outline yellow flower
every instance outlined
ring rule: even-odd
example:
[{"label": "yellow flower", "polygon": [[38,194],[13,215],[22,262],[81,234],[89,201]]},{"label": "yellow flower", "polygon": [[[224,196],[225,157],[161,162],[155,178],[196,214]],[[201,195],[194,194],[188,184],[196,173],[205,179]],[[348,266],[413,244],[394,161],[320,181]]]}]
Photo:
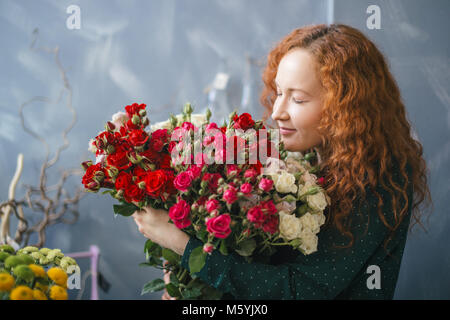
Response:
[{"label": "yellow flower", "polygon": [[15,283],[14,279],[10,274],[6,273],[0,273],[0,291],[10,291],[14,285]]},{"label": "yellow flower", "polygon": [[67,275],[64,271],[64,270],[58,267],[53,267],[47,271],[47,273],[50,279],[54,281],[57,285],[61,286],[66,287],[67,283],[68,276]]},{"label": "yellow flower", "polygon": [[34,289],[33,292],[33,296],[34,300],[48,300],[47,296],[42,291],[38,289]]},{"label": "yellow flower", "polygon": [[20,285],[22,286],[18,286],[11,291],[10,298],[12,300],[32,300],[33,298],[33,293],[32,289],[26,286]]},{"label": "yellow flower", "polygon": [[33,272],[36,277],[44,278],[46,275],[45,270],[40,266],[35,264],[31,264],[27,266],[33,271]]},{"label": "yellow flower", "polygon": [[66,300],[68,299],[68,295],[66,290],[62,287],[58,285],[55,285],[50,288],[50,298],[53,300]]},{"label": "yellow flower", "polygon": [[48,286],[39,282],[36,282],[35,287],[36,288],[44,292],[47,292],[48,288]]}]

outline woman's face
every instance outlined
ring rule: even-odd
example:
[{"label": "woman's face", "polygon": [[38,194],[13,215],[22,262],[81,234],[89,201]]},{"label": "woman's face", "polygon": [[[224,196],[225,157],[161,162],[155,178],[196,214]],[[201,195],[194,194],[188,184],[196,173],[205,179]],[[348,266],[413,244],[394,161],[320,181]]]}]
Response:
[{"label": "woman's face", "polygon": [[297,48],[290,51],[282,58],[278,67],[275,83],[277,88],[277,97],[274,103],[271,118],[278,123],[280,130],[281,138],[284,143],[285,149],[292,151],[298,151],[303,152],[321,144],[321,140],[319,135],[316,130],[320,119],[320,115],[322,108],[323,89],[317,77],[314,62],[312,56],[304,49]]}]

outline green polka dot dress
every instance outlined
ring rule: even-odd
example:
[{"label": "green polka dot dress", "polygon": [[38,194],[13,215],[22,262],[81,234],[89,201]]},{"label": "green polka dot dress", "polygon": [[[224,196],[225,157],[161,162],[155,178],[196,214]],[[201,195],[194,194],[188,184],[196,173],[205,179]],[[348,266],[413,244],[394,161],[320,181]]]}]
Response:
[{"label": "green polka dot dress", "polygon": [[[354,237],[353,247],[342,249],[333,247],[333,245],[348,245],[348,239],[339,234],[335,228],[329,227],[320,231],[319,238],[318,251],[306,256],[285,246],[272,257],[270,263],[249,263],[242,257],[235,253],[225,256],[216,250],[207,257],[205,266],[197,275],[202,280],[224,293],[223,299],[275,299],[279,300],[288,299],[392,299],[395,289],[407,236],[407,232],[411,216],[412,188],[411,183],[408,190],[409,206],[407,214],[387,247],[389,255],[383,246],[388,230],[377,215],[378,197],[367,188],[365,201],[361,202],[360,215],[352,213],[351,231]],[[392,225],[392,206],[389,193],[380,187],[376,190],[382,197],[384,206],[382,208],[388,222]],[[191,237],[182,256],[182,266],[189,270],[188,262],[189,256],[193,249],[203,244],[199,239]],[[403,182],[399,172],[393,176],[398,181]]]}]

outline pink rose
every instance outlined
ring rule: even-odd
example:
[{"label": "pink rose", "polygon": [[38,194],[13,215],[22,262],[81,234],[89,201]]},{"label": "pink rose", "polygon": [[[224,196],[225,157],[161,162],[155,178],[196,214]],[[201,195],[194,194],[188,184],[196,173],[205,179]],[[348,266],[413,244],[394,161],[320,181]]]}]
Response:
[{"label": "pink rose", "polygon": [[235,173],[237,175],[240,173],[241,169],[235,164],[228,164],[227,167],[227,175],[229,176],[233,173]]},{"label": "pink rose", "polygon": [[249,221],[254,223],[257,228],[259,228],[262,224],[264,221],[264,215],[260,207],[258,206],[256,206],[252,208],[247,212],[247,218]]},{"label": "pink rose", "polygon": [[189,219],[190,209],[190,205],[184,200],[180,200],[177,204],[173,205],[169,210],[169,216],[177,227],[181,229],[184,228],[188,227],[191,223]]},{"label": "pink rose", "polygon": [[265,178],[262,178],[258,186],[260,189],[266,192],[268,192],[272,189],[273,185],[273,180]]},{"label": "pink rose", "polygon": [[245,194],[249,194],[252,190],[252,185],[249,183],[245,183],[241,185],[240,190],[242,192]]},{"label": "pink rose", "polygon": [[237,199],[237,193],[235,188],[234,187],[230,187],[224,192],[223,196],[223,200],[224,200],[229,204],[230,204],[234,203]]},{"label": "pink rose", "polygon": [[223,239],[227,237],[231,232],[230,226],[231,218],[229,214],[228,213],[212,218],[208,219],[206,223],[207,229],[208,232],[213,235],[217,238]]},{"label": "pink rose", "polygon": [[174,185],[177,190],[184,192],[188,191],[188,190],[191,185],[193,180],[192,175],[188,172],[186,171],[179,174],[178,174],[174,180]]},{"label": "pink rose", "polygon": [[192,180],[194,180],[200,177],[201,175],[202,168],[198,166],[194,165],[193,166],[192,165],[188,171],[192,178]]},{"label": "pink rose", "polygon": [[261,202],[261,206],[263,211],[268,213],[270,215],[275,215],[278,211],[272,200],[268,200],[270,201]]},{"label": "pink rose", "polygon": [[246,178],[255,178],[258,174],[256,170],[252,169],[249,169],[245,171],[244,176]]},{"label": "pink rose", "polygon": [[210,213],[214,210],[218,209],[220,205],[218,200],[214,199],[213,199],[206,201],[206,208],[209,213]]},{"label": "pink rose", "polygon": [[208,243],[206,243],[203,247],[203,251],[209,254],[212,254],[210,253],[214,250],[214,246],[212,244]]},{"label": "pink rose", "polygon": [[270,218],[266,219],[266,220],[262,228],[264,232],[267,232],[273,234],[277,232],[278,230],[278,225],[279,223],[278,216],[271,216]]}]

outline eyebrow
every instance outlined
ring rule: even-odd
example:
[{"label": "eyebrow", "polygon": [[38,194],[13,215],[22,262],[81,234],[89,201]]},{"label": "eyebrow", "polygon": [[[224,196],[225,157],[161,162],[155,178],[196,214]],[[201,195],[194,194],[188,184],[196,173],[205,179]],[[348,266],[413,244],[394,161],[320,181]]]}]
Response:
[{"label": "eyebrow", "polygon": [[[287,91],[301,91],[307,94],[307,95],[311,95],[308,92],[302,89],[298,88],[288,88]],[[279,85],[275,79],[274,80],[274,81],[277,87],[278,86],[279,88]]]}]

